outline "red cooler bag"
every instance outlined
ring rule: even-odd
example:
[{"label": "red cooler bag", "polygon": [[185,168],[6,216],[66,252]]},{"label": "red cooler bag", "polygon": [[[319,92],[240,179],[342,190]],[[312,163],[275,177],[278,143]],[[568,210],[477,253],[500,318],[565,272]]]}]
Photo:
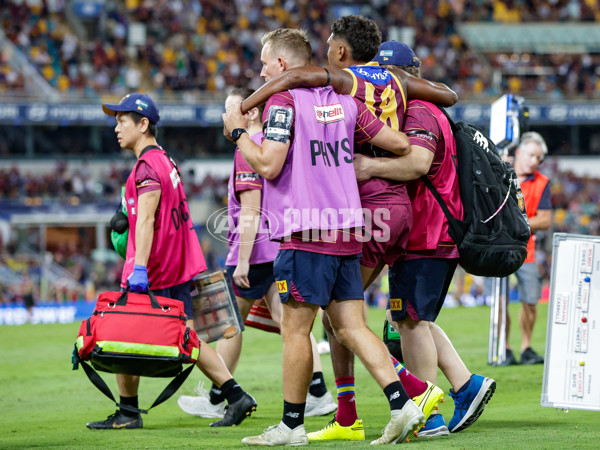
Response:
[{"label": "red cooler bag", "polygon": [[93,384],[112,400],[111,392],[101,378],[85,361],[90,361],[94,369],[105,372],[154,377],[178,377],[167,387],[172,391],[156,405],[172,395],[178,388],[193,369],[193,365],[184,371],[183,364],[192,364],[197,360],[199,353],[199,341],[195,329],[186,326],[186,317],[183,307],[183,302],[165,297],[156,297],[152,292],[144,293],[127,292],[107,292],[100,294],[95,309],[90,318],[82,322],[76,342],[73,361],[75,370],[80,362]]}]

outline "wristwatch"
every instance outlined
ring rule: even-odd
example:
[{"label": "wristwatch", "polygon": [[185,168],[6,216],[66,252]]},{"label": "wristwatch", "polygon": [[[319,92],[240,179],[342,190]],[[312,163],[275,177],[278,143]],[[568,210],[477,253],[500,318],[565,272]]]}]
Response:
[{"label": "wristwatch", "polygon": [[241,137],[243,133],[247,133],[247,130],[243,128],[237,128],[231,131],[231,138],[235,144],[240,137]]}]

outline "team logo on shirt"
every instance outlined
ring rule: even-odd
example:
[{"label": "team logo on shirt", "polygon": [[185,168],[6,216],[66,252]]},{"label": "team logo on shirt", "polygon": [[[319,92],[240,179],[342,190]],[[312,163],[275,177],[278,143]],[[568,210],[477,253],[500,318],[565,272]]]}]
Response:
[{"label": "team logo on shirt", "polygon": [[253,182],[260,181],[260,177],[261,176],[256,173],[246,172],[241,172],[237,174],[236,173],[235,180],[236,182],[245,183],[249,183]]},{"label": "team logo on shirt", "polygon": [[345,118],[344,110],[341,104],[338,104],[322,106],[314,106],[315,113],[317,122],[325,124],[344,120]]},{"label": "team logo on shirt", "polygon": [[402,304],[403,302],[401,298],[395,298],[391,299],[390,300],[390,309],[393,310],[398,311],[402,310]]},{"label": "team logo on shirt", "polygon": [[523,191],[518,190],[517,196],[518,206],[522,213],[523,212],[524,214],[525,210],[525,206],[524,199],[522,192]]},{"label": "team logo on shirt", "polygon": [[288,292],[287,281],[285,280],[277,281],[276,279],[277,288],[279,293],[286,293]]},{"label": "team logo on shirt", "polygon": [[179,174],[176,168],[173,168],[173,169],[170,174],[170,178],[172,182],[173,188],[176,189],[178,185],[181,181]]}]

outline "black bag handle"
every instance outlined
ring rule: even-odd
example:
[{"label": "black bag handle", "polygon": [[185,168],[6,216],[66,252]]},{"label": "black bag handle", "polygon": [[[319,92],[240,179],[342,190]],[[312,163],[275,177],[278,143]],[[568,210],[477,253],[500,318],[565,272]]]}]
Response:
[{"label": "black bag handle", "polygon": [[[127,302],[127,295],[130,291],[129,286],[129,282],[127,282],[127,286],[125,290],[121,294],[120,298],[116,302],[116,306],[126,306]],[[149,288],[147,294],[149,297],[152,308],[157,309],[162,309],[162,307],[159,303],[154,294]]]},{"label": "black bag handle", "polygon": [[136,413],[147,414],[149,410],[167,400],[180,388],[192,371],[195,365],[196,364],[190,364],[188,368],[180,372],[165,388],[158,396],[152,405],[146,410],[119,403],[117,403],[110,389],[106,383],[102,378],[89,364],[82,360],[77,361],[80,363],[89,379],[96,388],[116,404],[116,406],[122,409]]}]

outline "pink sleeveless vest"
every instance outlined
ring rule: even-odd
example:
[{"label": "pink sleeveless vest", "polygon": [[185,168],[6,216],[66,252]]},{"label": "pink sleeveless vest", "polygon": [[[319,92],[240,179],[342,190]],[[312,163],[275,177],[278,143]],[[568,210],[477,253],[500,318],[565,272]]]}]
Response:
[{"label": "pink sleeveless vest", "polygon": [[[448,222],[440,206],[423,182],[419,179],[408,183],[408,191],[411,201],[413,212],[413,226],[406,251],[435,250],[440,242],[453,242],[448,233]],[[441,110],[431,103],[419,100],[411,100],[409,104],[418,103],[427,107],[435,116],[444,136],[445,156],[436,173],[432,176],[428,175],[431,181],[447,204],[450,211],[454,217],[462,219],[464,215],[458,184],[458,174],[454,165],[456,158],[456,143],[448,121]]]},{"label": "pink sleeveless vest", "polygon": [[352,97],[336,94],[331,87],[308,89],[294,89],[289,91],[293,96],[295,108],[294,138],[281,173],[273,180],[265,182],[266,203],[269,214],[274,215],[276,220],[269,220],[269,228],[272,240],[279,240],[296,232],[315,229],[326,230],[346,229],[363,226],[363,217],[357,183],[353,165],[354,137],[357,115],[357,107]]},{"label": "pink sleeveless vest", "polygon": [[[236,162],[236,158],[244,158],[237,148],[234,154],[234,162],[232,172],[228,182],[228,220],[229,224],[228,239],[230,247],[226,260],[226,265],[237,266],[238,261],[240,241],[239,222],[241,211],[241,205],[237,198],[235,190]],[[264,181],[261,177],[261,182],[263,186],[261,193],[261,206],[262,210],[256,237],[252,250],[249,262],[251,265],[264,263],[273,262],[277,254],[279,247],[279,243],[270,240],[268,233],[268,227],[266,223],[267,214],[266,209],[266,202],[264,186]],[[260,146],[262,142],[262,131],[251,136],[253,141]]]},{"label": "pink sleeveless vest", "polygon": [[144,151],[126,181],[125,197],[127,205],[129,225],[129,234],[126,258],[120,286],[125,287],[127,279],[133,270],[136,249],[135,232],[137,219],[138,197],[135,182],[135,174],[140,161],[148,163],[160,178],[161,192],[158,217],[155,218],[153,243],[147,266],[151,289],[169,288],[189,281],[207,268],[198,239],[192,223],[186,196],[177,169],[170,160],[165,151],[158,147]]}]

